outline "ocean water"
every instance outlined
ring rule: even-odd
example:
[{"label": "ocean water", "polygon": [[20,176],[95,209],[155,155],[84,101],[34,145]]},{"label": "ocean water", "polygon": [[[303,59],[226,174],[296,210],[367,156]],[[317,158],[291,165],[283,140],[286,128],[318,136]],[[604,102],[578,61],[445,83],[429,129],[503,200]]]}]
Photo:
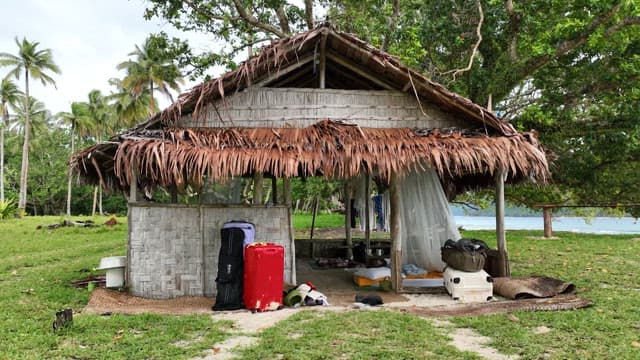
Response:
[{"label": "ocean water", "polygon": [[[583,233],[602,234],[640,234],[640,219],[625,217],[621,218],[613,217],[598,217],[587,219],[580,217],[554,217],[552,220],[552,227],[553,231],[563,231]],[[495,230],[495,217],[487,216],[455,216],[456,226],[469,230]],[[543,230],[543,217],[505,217],[505,228],[508,230]]]}]

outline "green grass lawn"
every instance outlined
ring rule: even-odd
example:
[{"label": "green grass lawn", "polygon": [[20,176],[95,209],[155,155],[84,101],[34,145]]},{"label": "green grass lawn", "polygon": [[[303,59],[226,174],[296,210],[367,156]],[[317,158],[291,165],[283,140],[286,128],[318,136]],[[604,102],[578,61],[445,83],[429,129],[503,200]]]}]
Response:
[{"label": "green grass lawn", "polygon": [[[101,257],[126,254],[126,219],[118,218],[120,224],[113,227],[79,228],[63,228],[52,230],[37,230],[36,226],[60,222],[60,217],[28,217],[20,220],[0,220],[0,322],[0,359],[33,359],[56,358],[95,359],[170,358],[174,359],[194,357],[229,335],[223,331],[229,324],[215,323],[207,315],[193,316],[124,315],[104,316],[76,313],[72,327],[53,333],[52,326],[56,311],[65,308],[71,308],[76,312],[81,311],[88,301],[89,292],[85,289],[77,289],[70,286],[70,281],[98,273],[91,269],[96,268]],[[96,223],[102,223],[108,218],[95,218]]]},{"label": "green grass lawn", "polygon": [[[102,257],[125,254],[126,234],[126,219],[120,218],[116,227],[68,228],[38,231],[35,227],[61,221],[56,217],[28,217],[22,220],[0,220],[0,359],[43,358],[107,359],[177,359],[197,356],[231,335],[227,322],[214,322],[208,315],[188,316],[129,315],[99,316],[79,313],[88,301],[89,291],[70,287],[70,281],[98,273],[94,269]],[[595,301],[595,306],[583,310],[552,312],[520,312],[510,316],[504,314],[478,317],[462,317],[450,319],[457,327],[469,327],[494,339],[492,345],[504,353],[518,354],[524,359],[639,359],[640,325],[640,242],[637,236],[588,235],[557,233],[558,240],[529,239],[530,236],[542,236],[541,232],[518,231],[507,233],[513,275],[547,275],[573,282],[581,295]],[[260,334],[258,343],[240,354],[243,359],[335,359],[419,359],[423,358],[474,359],[478,357],[470,353],[462,353],[447,344],[447,336],[428,321],[392,310],[378,312],[352,311],[344,313],[305,311]],[[51,328],[56,310],[71,307],[76,312],[72,327],[54,333]],[[483,239],[495,246],[494,233],[486,231],[465,231],[463,235]],[[334,226],[330,217],[319,221],[319,226]],[[551,331],[536,335],[535,329],[544,325]],[[296,218],[296,225],[304,228],[304,222]],[[97,218],[96,223],[103,223],[107,218]]]},{"label": "green grass lawn", "polygon": [[[344,227],[345,218],[343,214],[333,213],[318,213],[316,219],[315,224],[315,228],[327,228]],[[312,222],[312,215],[305,213],[295,213],[294,216],[294,228],[297,230],[310,229]]]}]

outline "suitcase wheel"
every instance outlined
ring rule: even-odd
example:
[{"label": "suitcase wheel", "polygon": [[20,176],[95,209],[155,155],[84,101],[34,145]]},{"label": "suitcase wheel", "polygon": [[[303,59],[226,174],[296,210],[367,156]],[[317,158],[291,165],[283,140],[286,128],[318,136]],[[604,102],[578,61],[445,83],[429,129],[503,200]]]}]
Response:
[{"label": "suitcase wheel", "polygon": [[460,279],[461,278],[457,277],[453,279],[453,283],[455,284],[459,284],[460,283]]},{"label": "suitcase wheel", "polygon": [[487,276],[487,282],[489,283],[493,283],[493,278],[491,276]]}]

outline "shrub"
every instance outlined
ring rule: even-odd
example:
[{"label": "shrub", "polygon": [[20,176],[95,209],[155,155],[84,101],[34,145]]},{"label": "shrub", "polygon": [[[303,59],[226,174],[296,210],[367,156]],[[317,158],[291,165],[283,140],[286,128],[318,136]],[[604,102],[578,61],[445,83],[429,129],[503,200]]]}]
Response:
[{"label": "shrub", "polygon": [[11,217],[14,215],[15,207],[15,201],[12,199],[8,199],[4,201],[0,201],[0,220],[3,219]]}]

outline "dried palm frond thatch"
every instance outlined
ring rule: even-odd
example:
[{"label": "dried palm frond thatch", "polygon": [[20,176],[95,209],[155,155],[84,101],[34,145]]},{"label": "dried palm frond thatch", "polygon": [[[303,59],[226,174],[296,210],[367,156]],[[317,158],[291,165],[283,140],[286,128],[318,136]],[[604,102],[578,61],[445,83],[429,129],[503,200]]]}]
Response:
[{"label": "dried palm frond thatch", "polygon": [[498,169],[507,169],[510,182],[526,179],[545,180],[549,174],[546,157],[533,134],[517,134],[510,136],[490,136],[481,131],[439,129],[424,131],[406,128],[384,129],[363,128],[350,124],[326,120],[305,128],[166,128],[158,130],[134,130],[114,138],[112,142],[96,145],[84,150],[73,159],[72,165],[85,181],[113,189],[126,189],[135,175],[138,185],[150,187],[176,187],[180,189],[188,185],[200,186],[205,178],[215,181],[223,181],[231,177],[244,176],[259,172],[279,177],[287,177],[320,175],[333,178],[349,178],[363,172],[376,174],[383,179],[389,179],[392,173],[403,174],[412,169],[428,167],[436,170],[442,179],[458,182],[462,179],[481,177],[490,179]]},{"label": "dried palm frond thatch", "polygon": [[177,101],[166,109],[138,127],[147,129],[165,126],[175,126],[182,115],[191,114],[196,121],[208,112],[206,107],[215,106],[214,101],[255,84],[285,68],[296,63],[313,52],[324,37],[328,51],[339,55],[364,69],[370,74],[382,80],[397,90],[410,93],[434,103],[444,111],[479,123],[497,130],[504,135],[512,135],[518,133],[511,125],[500,120],[493,113],[465,98],[448,90],[442,85],[431,80],[422,74],[405,66],[395,57],[370,45],[351,34],[337,31],[327,24],[322,24],[313,30],[277,40],[260,50],[258,54],[243,63],[237,68],[215,79],[203,83],[180,95]]}]

